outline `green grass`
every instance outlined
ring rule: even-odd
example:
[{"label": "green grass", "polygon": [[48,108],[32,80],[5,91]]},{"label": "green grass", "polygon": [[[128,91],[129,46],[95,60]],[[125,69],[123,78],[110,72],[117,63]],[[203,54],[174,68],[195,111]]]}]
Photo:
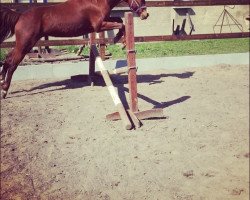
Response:
[{"label": "green grass", "polygon": [[[249,38],[243,38],[239,39],[228,39],[208,40],[186,41],[178,41],[164,42],[140,43],[136,44],[137,58],[158,57],[178,56],[193,55],[217,54],[238,53],[249,52]],[[112,45],[108,47],[108,51],[113,53],[113,58],[123,58],[126,52],[121,50],[118,45]]]},{"label": "green grass", "polygon": [[[206,40],[184,41],[159,42],[144,43],[140,43],[136,44],[137,58],[158,57],[176,56],[195,55],[216,54],[239,53],[245,52],[249,52],[249,38],[240,38],[238,39],[226,39]],[[121,49],[121,45],[110,45],[106,48],[108,52],[112,53],[112,58],[115,59],[121,58],[125,58],[126,54],[126,51]],[[79,47],[76,46],[64,46],[60,47],[54,47],[52,48],[64,49],[72,53],[76,53]],[[1,60],[3,59],[6,53],[6,50],[1,50],[0,59]],[[89,48],[85,48],[83,52],[84,55],[88,55]]]}]

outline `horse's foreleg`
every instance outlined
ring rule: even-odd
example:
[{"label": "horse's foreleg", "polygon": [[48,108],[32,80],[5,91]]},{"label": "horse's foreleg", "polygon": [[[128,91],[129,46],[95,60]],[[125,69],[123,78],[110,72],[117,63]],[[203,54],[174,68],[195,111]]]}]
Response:
[{"label": "horse's foreleg", "polygon": [[[125,36],[125,24],[124,26],[122,18],[118,17],[108,17],[106,21],[110,22],[119,23],[121,26],[121,28],[118,28],[119,30],[114,39],[115,44],[116,43],[123,37],[121,36]],[[123,39],[122,43],[125,44],[125,39]]]},{"label": "horse's foreleg", "polygon": [[[106,21],[103,21],[98,31],[96,32],[100,32],[110,30],[119,29],[119,30],[114,39],[114,43],[117,43],[122,37],[125,33],[125,25],[123,23],[122,19],[117,17],[111,17],[106,19],[104,20]],[[124,41],[123,42],[124,44]]]}]

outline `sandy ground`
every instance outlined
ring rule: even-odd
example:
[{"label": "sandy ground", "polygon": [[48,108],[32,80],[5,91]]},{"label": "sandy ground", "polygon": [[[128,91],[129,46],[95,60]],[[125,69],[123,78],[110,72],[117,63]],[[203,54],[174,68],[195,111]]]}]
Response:
[{"label": "sandy ground", "polygon": [[[143,125],[140,129],[129,131],[124,130],[121,121],[110,122],[105,120],[105,115],[115,111],[113,104],[106,88],[100,85],[93,88],[87,85],[74,83],[69,80],[53,80],[23,81],[13,82],[9,96],[1,102],[1,199],[5,200],[14,199],[40,199],[117,200],[121,199],[128,200],[156,199],[163,200],[206,200],[244,200],[249,199],[249,66],[239,66],[222,65],[209,68],[196,68],[151,72],[138,75],[139,105],[140,109],[163,108],[167,119],[143,121]],[[115,78],[121,94],[127,87],[124,77],[120,79]]]}]

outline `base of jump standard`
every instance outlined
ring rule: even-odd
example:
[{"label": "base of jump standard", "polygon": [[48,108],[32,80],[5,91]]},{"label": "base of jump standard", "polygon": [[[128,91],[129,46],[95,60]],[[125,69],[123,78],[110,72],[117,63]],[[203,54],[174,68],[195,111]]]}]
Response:
[{"label": "base of jump standard", "polygon": [[94,80],[96,75],[95,70],[95,65],[97,65],[105,82],[114,104],[118,111],[114,113],[107,115],[107,120],[117,120],[121,119],[125,128],[125,129],[129,130],[133,128],[139,128],[142,124],[140,120],[144,119],[153,118],[164,118],[163,109],[153,109],[145,111],[139,111],[138,105],[137,86],[137,77],[136,70],[137,72],[136,61],[136,55],[134,40],[134,29],[133,14],[130,12],[125,13],[125,37],[126,41],[127,61],[128,66],[124,68],[113,72],[117,74],[121,72],[127,71],[128,75],[129,95],[129,109],[126,111],[115,89],[111,80],[110,75],[108,71],[105,67],[96,46],[94,42],[95,35],[92,34],[91,39],[91,43],[89,65],[89,76],[90,84],[94,86]]}]

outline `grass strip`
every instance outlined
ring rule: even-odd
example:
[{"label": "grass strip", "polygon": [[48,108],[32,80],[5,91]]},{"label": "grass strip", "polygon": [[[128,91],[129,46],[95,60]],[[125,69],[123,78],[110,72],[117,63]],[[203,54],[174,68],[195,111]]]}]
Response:
[{"label": "grass strip", "polygon": [[[238,38],[236,39],[225,39],[203,40],[196,40],[176,41],[158,42],[142,43],[138,43],[134,46],[136,46],[137,54],[137,58],[148,58],[178,56],[195,55],[218,54],[240,53],[249,52],[249,38]],[[108,45],[107,48],[108,52],[112,53],[112,59],[118,59],[126,57],[126,51],[121,49],[121,47],[118,43],[117,45]],[[64,49],[71,53],[75,53],[79,50],[79,46],[62,46],[58,47],[53,47],[51,48]],[[6,55],[8,51],[7,49],[1,49],[0,54],[0,60],[3,60]],[[88,47],[83,50],[82,54],[87,55],[89,54],[89,49]]]}]

